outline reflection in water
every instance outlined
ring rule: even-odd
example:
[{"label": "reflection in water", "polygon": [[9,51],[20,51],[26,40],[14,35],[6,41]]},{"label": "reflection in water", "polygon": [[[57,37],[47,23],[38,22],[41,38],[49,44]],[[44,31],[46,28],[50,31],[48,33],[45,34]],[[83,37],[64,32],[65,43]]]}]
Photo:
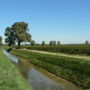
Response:
[{"label": "reflection in water", "polygon": [[35,87],[35,90],[67,90],[65,87],[56,82],[49,78],[45,75],[33,68],[31,68],[28,72],[28,80],[29,78],[28,82],[29,80],[29,84],[30,82],[34,89]]},{"label": "reflection in water", "polygon": [[8,53],[7,51],[3,50],[3,53],[11,60],[16,63],[18,63],[19,60],[17,60],[19,59],[14,56]]},{"label": "reflection in water", "polygon": [[61,78],[57,78],[48,72],[38,67],[31,64],[26,60],[21,58],[18,60],[18,58],[17,58],[11,54],[3,50],[4,54],[11,60],[16,63],[16,65],[22,74],[33,88],[35,89],[33,90],[82,90],[70,82],[66,80]]}]

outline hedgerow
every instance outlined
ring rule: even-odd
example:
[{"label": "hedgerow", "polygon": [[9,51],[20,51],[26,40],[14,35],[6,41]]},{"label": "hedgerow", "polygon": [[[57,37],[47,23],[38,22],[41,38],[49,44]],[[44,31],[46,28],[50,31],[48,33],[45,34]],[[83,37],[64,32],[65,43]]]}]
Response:
[{"label": "hedgerow", "polygon": [[46,51],[51,52],[64,53],[73,54],[86,55],[90,55],[90,45],[86,45],[83,44],[79,45],[58,45],[60,46],[56,45],[54,46],[50,46],[46,45],[48,46],[44,46],[38,45],[34,46],[26,45],[28,46],[23,46],[20,48],[25,48],[29,49],[34,50]]}]

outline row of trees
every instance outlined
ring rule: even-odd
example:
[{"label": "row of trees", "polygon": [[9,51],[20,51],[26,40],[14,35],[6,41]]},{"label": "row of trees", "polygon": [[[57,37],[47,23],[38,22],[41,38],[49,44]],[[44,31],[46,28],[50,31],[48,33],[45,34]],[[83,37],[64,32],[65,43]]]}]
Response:
[{"label": "row of trees", "polygon": [[[29,42],[30,42],[30,43],[32,46],[36,44],[34,40],[31,40],[31,34],[29,34],[29,32],[28,23],[22,22],[15,22],[11,27],[7,27],[5,30],[5,33],[4,33],[6,37],[5,42],[6,43],[10,46],[15,44],[16,42],[20,48],[20,44],[23,42],[26,42],[24,43]],[[50,40],[49,45],[60,45],[60,41],[56,42],[57,41],[51,41]],[[42,44],[42,46],[46,45],[45,41],[43,41]]]},{"label": "row of trees", "polygon": [[[32,40],[31,43],[32,46],[37,45],[43,45],[41,46],[48,45],[44,42],[46,41],[42,41],[42,43],[40,44],[36,44],[34,40]],[[51,45],[60,45],[61,44],[60,41],[50,41],[49,44],[49,45],[53,46]]]},{"label": "row of trees", "polygon": [[[61,42],[59,41],[50,41],[49,44],[46,44],[45,41],[41,41],[43,42],[40,44],[36,44],[34,40],[32,40],[31,43],[32,46],[37,45],[43,45],[41,46],[47,45],[51,45],[49,46],[56,45],[61,45]],[[88,45],[89,43],[88,39],[87,41],[86,39],[85,44]]]},{"label": "row of trees", "polygon": [[[11,27],[7,27],[5,30],[5,35],[6,37],[5,42],[10,46],[15,44],[16,42],[20,48],[20,44],[23,42],[26,42],[24,43],[29,42],[30,42],[30,43],[32,46],[37,44],[35,42],[34,40],[31,40],[31,34],[29,34],[29,32],[28,23],[22,22],[15,22]],[[48,45],[52,45],[50,46],[55,45],[60,45],[60,41],[50,41]],[[46,45],[45,41],[42,41],[42,46]],[[89,44],[89,43],[88,39],[86,42],[85,40],[85,44]],[[3,43],[1,42],[2,40],[2,38],[0,36],[0,43]]]},{"label": "row of trees", "polygon": [[6,37],[5,42],[8,43],[9,46],[14,45],[16,42],[20,48],[20,44],[23,42],[26,42],[24,43],[32,41],[31,40],[31,35],[29,33],[28,23],[22,22],[17,22],[15,23],[10,27],[7,27],[5,30],[5,35]]},{"label": "row of trees", "polygon": [[60,45],[61,44],[60,41],[51,41],[50,40],[49,45]]}]

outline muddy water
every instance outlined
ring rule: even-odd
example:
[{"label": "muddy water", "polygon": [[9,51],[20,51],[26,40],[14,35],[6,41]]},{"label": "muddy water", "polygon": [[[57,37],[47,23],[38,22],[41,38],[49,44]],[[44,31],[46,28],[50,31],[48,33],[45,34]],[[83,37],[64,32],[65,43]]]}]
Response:
[{"label": "muddy water", "polygon": [[[40,68],[31,64],[26,60],[21,58],[19,58],[19,60],[16,58],[15,63],[17,64],[16,65],[22,74],[28,82],[34,89],[35,90],[81,90],[81,89],[77,87],[77,86],[70,82],[64,79],[60,78],[57,77],[48,72],[47,71]],[[8,56],[9,54],[9,58],[13,61],[13,63],[15,58],[12,60],[12,58],[10,58],[10,56],[13,56],[7,52],[4,51],[5,55],[7,55]],[[17,59],[18,61],[18,63],[17,63],[16,63]]]}]

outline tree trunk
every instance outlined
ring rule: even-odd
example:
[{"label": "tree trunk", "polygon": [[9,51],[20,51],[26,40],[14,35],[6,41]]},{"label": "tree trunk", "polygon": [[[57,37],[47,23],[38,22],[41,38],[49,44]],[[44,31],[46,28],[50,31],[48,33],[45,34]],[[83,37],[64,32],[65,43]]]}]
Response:
[{"label": "tree trunk", "polygon": [[10,48],[11,44],[11,43],[8,44]]},{"label": "tree trunk", "polygon": [[18,48],[20,48],[20,41],[18,41]]}]

